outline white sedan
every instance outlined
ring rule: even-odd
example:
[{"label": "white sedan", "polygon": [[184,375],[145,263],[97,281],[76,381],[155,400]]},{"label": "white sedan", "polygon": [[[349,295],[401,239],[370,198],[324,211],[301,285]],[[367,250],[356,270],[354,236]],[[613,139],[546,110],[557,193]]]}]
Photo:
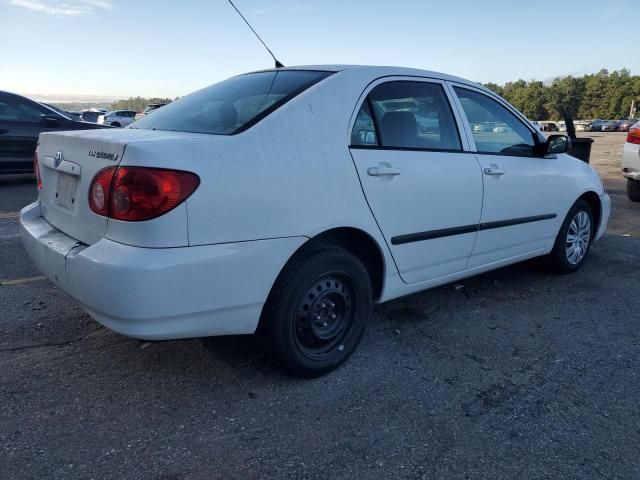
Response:
[{"label": "white sedan", "polygon": [[[295,375],[316,376],[336,368],[355,350],[375,304],[542,255],[559,273],[575,272],[584,262],[592,243],[605,232],[611,203],[596,172],[587,164],[568,155],[569,142],[566,136],[552,135],[548,140],[512,105],[476,83],[439,73],[404,68],[319,66],[275,69],[240,75],[179,99],[124,129],[41,134],[36,160],[39,200],[21,210],[22,239],[31,258],[53,283],[73,297],[94,319],[113,330],[135,338],[154,340],[254,333],[260,325],[283,364]],[[489,132],[471,128],[484,122],[509,127]],[[438,119],[428,131],[417,127],[421,118]]]},{"label": "white sedan", "polygon": [[127,110],[120,110],[116,111],[107,112],[98,116],[98,120],[97,123],[111,126],[116,127],[125,127],[133,123],[136,119],[136,112]]}]

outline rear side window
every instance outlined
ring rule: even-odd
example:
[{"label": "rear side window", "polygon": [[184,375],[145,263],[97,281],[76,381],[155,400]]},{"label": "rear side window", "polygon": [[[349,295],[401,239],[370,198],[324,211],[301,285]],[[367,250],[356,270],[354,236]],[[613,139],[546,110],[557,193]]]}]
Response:
[{"label": "rear side window", "polygon": [[472,130],[478,153],[485,153],[533,156],[535,143],[532,131],[509,110],[496,101],[483,94],[467,89],[454,87]]},{"label": "rear side window", "polygon": [[136,122],[132,128],[151,129],[227,135],[238,133],[248,128],[306,89],[330,75],[330,72],[284,70],[253,73],[234,77],[196,92],[164,106],[152,115],[144,117]]},{"label": "rear side window", "polygon": [[[378,145],[385,147],[460,151],[461,147],[458,131],[450,105],[441,85],[433,83],[406,81],[394,81],[379,85],[372,90],[357,117],[352,134],[352,145]],[[377,138],[373,125],[369,126],[371,117],[377,128],[380,138]]]}]

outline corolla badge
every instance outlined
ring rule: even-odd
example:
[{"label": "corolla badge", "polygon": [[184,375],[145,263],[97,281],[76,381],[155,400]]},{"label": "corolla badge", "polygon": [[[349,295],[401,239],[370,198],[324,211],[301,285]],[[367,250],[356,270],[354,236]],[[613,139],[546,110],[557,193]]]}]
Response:
[{"label": "corolla badge", "polygon": [[110,160],[114,161],[118,161],[119,156],[118,154],[108,153],[109,152],[98,151],[91,149],[88,153],[89,156],[92,156],[97,158]]},{"label": "corolla badge", "polygon": [[61,163],[64,160],[63,153],[60,151],[56,153],[54,157],[54,167],[57,168],[58,168]]}]

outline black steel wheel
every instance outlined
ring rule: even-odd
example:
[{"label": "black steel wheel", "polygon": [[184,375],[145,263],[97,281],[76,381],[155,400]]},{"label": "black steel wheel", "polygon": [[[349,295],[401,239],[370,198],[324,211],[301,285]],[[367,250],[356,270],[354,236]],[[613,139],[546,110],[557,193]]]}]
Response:
[{"label": "black steel wheel", "polygon": [[363,334],[372,306],[372,290],[368,272],[356,256],[343,249],[331,246],[314,247],[314,248],[295,257],[285,268],[277,280],[263,313],[262,321],[270,335],[272,347],[284,366],[293,374],[304,377],[315,377],[335,369],[353,353]]}]

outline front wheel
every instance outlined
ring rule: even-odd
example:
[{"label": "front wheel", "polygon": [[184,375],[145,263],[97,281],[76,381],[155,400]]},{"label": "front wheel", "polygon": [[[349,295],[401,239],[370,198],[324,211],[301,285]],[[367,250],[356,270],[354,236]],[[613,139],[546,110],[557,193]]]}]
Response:
[{"label": "front wheel", "polygon": [[589,252],[595,233],[595,227],[591,208],[587,202],[583,200],[578,200],[573,206],[569,212],[558,234],[552,251],[548,256],[548,260],[551,268],[559,273],[570,273],[579,269],[584,262]]},{"label": "front wheel", "polygon": [[627,179],[627,195],[630,200],[634,202],[640,202],[640,181],[638,180]]},{"label": "front wheel", "polygon": [[272,347],[285,368],[295,375],[308,378],[320,376],[336,368],[353,353],[363,334],[372,309],[372,288],[368,272],[358,258],[343,248],[322,245],[292,260],[279,277],[265,308],[262,321],[271,339]]}]

